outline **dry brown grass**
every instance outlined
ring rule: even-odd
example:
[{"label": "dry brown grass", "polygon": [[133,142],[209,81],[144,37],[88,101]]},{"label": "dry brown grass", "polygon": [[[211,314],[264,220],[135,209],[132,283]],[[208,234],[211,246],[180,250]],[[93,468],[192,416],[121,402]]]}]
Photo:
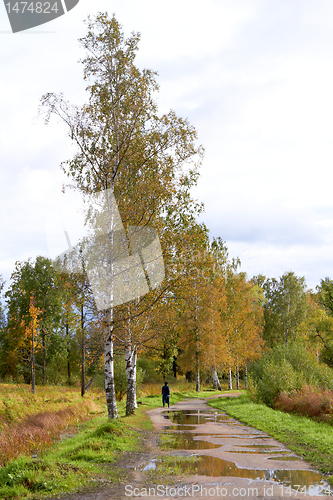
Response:
[{"label": "dry brown grass", "polygon": [[320,420],[333,423],[333,391],[329,390],[319,389],[317,387],[305,385],[302,390],[288,394],[284,392],[280,394],[275,404],[275,407],[289,413],[294,413],[307,416],[311,418],[315,417]]},{"label": "dry brown grass", "polygon": [[32,455],[44,449],[56,440],[64,429],[70,426],[76,425],[90,418],[92,413],[99,413],[104,411],[102,400],[95,399],[90,395],[75,404],[70,404],[62,397],[62,405],[68,406],[56,411],[48,411],[31,414],[22,419],[14,421],[7,420],[1,422],[0,440],[0,465],[16,458],[21,455]]}]

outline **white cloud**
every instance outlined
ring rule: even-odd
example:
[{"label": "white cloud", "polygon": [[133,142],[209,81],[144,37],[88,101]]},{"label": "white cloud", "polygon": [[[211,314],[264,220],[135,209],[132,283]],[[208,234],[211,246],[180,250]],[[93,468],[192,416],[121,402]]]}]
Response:
[{"label": "white cloud", "polygon": [[[332,145],[333,123],[333,65],[331,59],[333,44],[332,2],[318,0],[315,4],[307,0],[268,2],[264,0],[209,0],[205,3],[187,0],[164,3],[148,0],[95,0],[80,0],[79,5],[68,14],[43,27],[16,35],[0,33],[3,42],[0,46],[0,139],[1,143],[0,174],[2,197],[0,272],[7,273],[14,261],[47,252],[41,214],[44,206],[55,205],[64,179],[59,168],[60,162],[71,157],[72,152],[63,128],[54,122],[47,127],[34,120],[41,95],[47,92],[64,92],[70,101],[81,102],[85,99],[81,64],[76,63],[83,54],[76,39],[85,34],[83,19],[100,11],[115,12],[127,35],[132,31],[141,31],[142,35],[138,57],[138,64],[159,71],[161,90],[158,98],[162,112],[171,108],[186,118],[198,129],[199,140],[206,148],[206,155],[196,195],[207,204],[204,220],[214,235],[227,240],[231,255],[239,255],[249,275],[261,272],[272,277],[291,269],[306,277],[311,284],[327,275],[332,275],[333,202],[331,198],[333,149]],[[0,31],[10,31],[3,4],[0,4]]]}]

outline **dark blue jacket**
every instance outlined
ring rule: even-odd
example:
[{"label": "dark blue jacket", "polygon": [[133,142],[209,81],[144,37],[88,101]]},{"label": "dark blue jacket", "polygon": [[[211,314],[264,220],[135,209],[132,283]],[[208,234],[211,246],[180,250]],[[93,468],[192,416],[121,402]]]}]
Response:
[{"label": "dark blue jacket", "polygon": [[162,388],[162,394],[164,398],[165,398],[170,395],[169,385],[168,387],[168,385],[164,385]]}]

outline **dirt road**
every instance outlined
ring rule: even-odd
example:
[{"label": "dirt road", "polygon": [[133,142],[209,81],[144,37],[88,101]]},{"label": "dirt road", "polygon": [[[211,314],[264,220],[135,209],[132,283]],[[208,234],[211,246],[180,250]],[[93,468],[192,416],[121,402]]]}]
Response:
[{"label": "dirt road", "polygon": [[[310,500],[329,498],[327,485],[322,482],[322,477],[311,466],[280,443],[263,432],[242,424],[220,411],[207,406],[207,399],[194,399],[180,402],[168,408],[158,408],[147,412],[157,432],[168,435],[167,449],[162,452],[158,445],[158,433],[147,433],[145,437],[146,452],[126,455],[116,466],[128,470],[128,477],[122,484],[105,486],[97,491],[80,495],[66,496],[61,500],[120,500],[140,498],[147,498],[154,500],[208,499],[213,500],[225,498],[296,499]],[[179,472],[179,476],[159,477],[159,458],[163,454],[167,454],[170,460],[169,465],[172,469],[172,460],[176,461],[179,456],[195,456],[187,467],[187,476]]]}]

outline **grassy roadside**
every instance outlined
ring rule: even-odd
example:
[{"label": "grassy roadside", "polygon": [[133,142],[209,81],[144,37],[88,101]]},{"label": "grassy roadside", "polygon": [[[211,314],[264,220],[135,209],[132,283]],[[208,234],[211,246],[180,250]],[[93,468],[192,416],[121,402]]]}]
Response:
[{"label": "grassy roadside", "polygon": [[[66,409],[70,406],[75,407],[81,404],[83,400],[80,395],[80,390],[76,387],[42,386],[38,386],[35,394],[31,394],[31,387],[26,384],[8,384],[0,383],[0,427],[14,423],[18,423],[27,417],[35,414],[48,412],[53,413]],[[85,400],[90,402],[93,409],[99,409],[100,406],[93,391],[89,391],[86,395]]]},{"label": "grassy roadside", "polygon": [[[223,409],[230,415],[245,423],[265,432],[266,432],[286,445],[292,450],[317,467],[324,473],[333,474],[333,427],[327,423],[317,422],[306,417],[291,414],[272,409],[262,404],[253,403],[248,396],[243,395],[238,398],[222,398],[208,402],[209,405],[219,409]],[[333,475],[328,479],[333,485]]]},{"label": "grassy roadside", "polygon": [[[76,435],[63,440],[43,451],[39,452],[36,458],[22,456],[6,465],[0,469],[0,498],[6,500],[36,499],[60,495],[66,493],[78,491],[85,487],[103,483],[111,484],[124,479],[122,470],[111,468],[106,465],[114,462],[119,459],[122,453],[128,451],[140,451],[141,446],[140,431],[153,429],[150,419],[146,415],[147,410],[161,406],[161,395],[151,395],[140,399],[140,403],[135,415],[125,418],[125,402],[118,403],[119,421],[108,421],[106,411],[102,415],[94,416],[88,421],[76,427]],[[171,404],[175,403],[185,398],[204,397],[221,393],[217,391],[204,391],[197,393],[192,390],[172,393]]]}]

